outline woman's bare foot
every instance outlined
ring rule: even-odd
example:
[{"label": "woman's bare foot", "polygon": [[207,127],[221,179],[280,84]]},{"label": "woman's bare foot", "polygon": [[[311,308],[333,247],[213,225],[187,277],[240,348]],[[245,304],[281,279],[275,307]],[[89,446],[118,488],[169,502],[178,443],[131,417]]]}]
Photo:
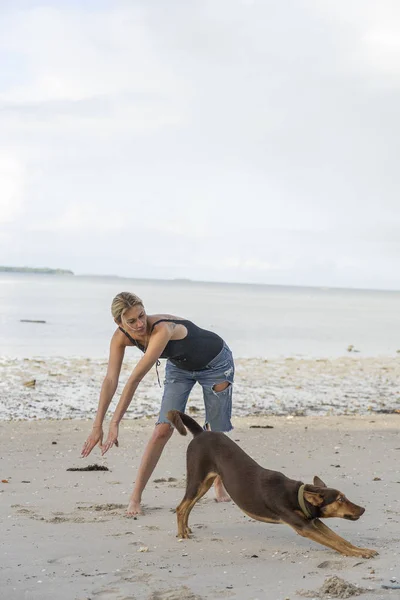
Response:
[{"label": "woman's bare foot", "polygon": [[143,512],[141,507],[140,500],[132,499],[131,497],[129,504],[127,508],[127,516],[143,515]]},{"label": "woman's bare foot", "polygon": [[215,497],[216,502],[229,502],[231,499],[229,495],[228,495],[220,477],[219,476],[215,479],[214,483]]}]

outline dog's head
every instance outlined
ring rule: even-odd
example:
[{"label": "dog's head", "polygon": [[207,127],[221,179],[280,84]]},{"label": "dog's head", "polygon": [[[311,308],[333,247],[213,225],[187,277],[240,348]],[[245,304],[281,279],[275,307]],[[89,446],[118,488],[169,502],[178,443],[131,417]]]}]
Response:
[{"label": "dog's head", "polygon": [[308,503],[315,507],[312,513],[317,512],[317,517],[322,518],[328,518],[335,517],[347,519],[355,521],[365,512],[365,508],[359,506],[353,503],[341,492],[332,488],[328,488],[324,482],[319,477],[315,476],[313,481],[314,485],[306,484],[304,490],[304,500]]}]

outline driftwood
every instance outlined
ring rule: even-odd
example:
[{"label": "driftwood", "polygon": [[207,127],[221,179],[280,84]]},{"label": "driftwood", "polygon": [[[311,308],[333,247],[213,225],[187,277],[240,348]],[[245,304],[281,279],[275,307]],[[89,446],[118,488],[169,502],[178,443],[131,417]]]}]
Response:
[{"label": "driftwood", "polygon": [[20,319],[20,322],[33,323],[41,323],[45,324],[47,322],[44,320],[38,320],[24,319]]}]

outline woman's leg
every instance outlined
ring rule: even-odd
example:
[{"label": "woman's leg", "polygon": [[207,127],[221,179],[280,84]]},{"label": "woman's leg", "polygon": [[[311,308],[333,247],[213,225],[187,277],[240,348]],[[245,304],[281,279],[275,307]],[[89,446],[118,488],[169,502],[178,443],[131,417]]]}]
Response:
[{"label": "woman's leg", "polygon": [[[223,484],[222,480],[220,476],[217,476],[214,480],[214,484],[215,498],[216,502],[229,502],[231,499],[226,490]],[[204,427],[204,428],[209,431],[211,430],[210,424],[207,421]]]},{"label": "woman's leg", "polygon": [[166,417],[168,411],[174,409],[184,412],[189,394],[195,383],[195,379],[188,373],[176,367],[167,360],[165,375],[164,390],[158,421],[153,433],[147,445],[140,464],[134,487],[127,510],[127,515],[143,514],[140,506],[142,493],[161,456],[163,449],[173,433],[173,428]]},{"label": "woman's leg", "polygon": [[214,481],[214,485],[215,497],[216,502],[227,502],[231,501],[231,499],[226,490],[220,477],[221,476],[217,476]]},{"label": "woman's leg", "polygon": [[[206,413],[206,427],[214,431],[226,432],[232,429],[231,419],[232,405],[232,389],[234,378],[234,363],[231,351],[225,345],[219,355],[209,364],[207,369],[196,373],[199,382],[202,387]],[[225,502],[230,501],[230,498],[219,475],[214,482],[215,493],[217,502]]]},{"label": "woman's leg", "polygon": [[[223,484],[221,477],[217,476],[214,481],[214,485],[215,497],[216,502],[229,502],[231,499],[226,490]],[[214,391],[221,391],[227,388],[230,384],[228,382],[224,382],[226,383],[218,384],[218,386],[214,386]],[[206,426],[209,430],[210,428],[208,422]]]},{"label": "woman's leg", "polygon": [[[218,475],[214,481],[215,498],[217,502],[229,502],[231,499],[226,490],[220,477]],[[227,388],[233,384],[227,381],[226,382],[220,383],[213,386],[213,391],[218,393],[223,391],[227,389]]]},{"label": "woman's leg", "polygon": [[173,429],[169,423],[159,423],[156,427],[147,445],[140,464],[134,487],[127,510],[128,515],[142,514],[141,505],[141,501],[142,493],[146,485],[158,462],[164,448],[166,444],[172,435]]}]

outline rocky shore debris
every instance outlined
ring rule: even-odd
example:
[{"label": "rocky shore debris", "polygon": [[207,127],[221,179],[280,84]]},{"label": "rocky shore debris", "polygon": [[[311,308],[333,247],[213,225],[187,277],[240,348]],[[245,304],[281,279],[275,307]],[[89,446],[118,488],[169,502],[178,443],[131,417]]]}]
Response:
[{"label": "rocky shore debris", "polygon": [[[328,359],[322,361],[313,359],[273,360],[266,363],[261,359],[236,359],[236,389],[233,408],[235,416],[279,415],[290,417],[342,414],[351,415],[369,415],[380,412],[400,414],[400,398],[399,394],[400,364],[399,355],[392,357],[363,357],[359,354],[346,353],[344,357]],[[33,419],[80,419],[94,416],[97,409],[99,392],[107,364],[104,358],[99,359],[80,357],[39,357],[17,358],[0,357],[1,376],[0,387],[0,420]],[[136,402],[131,404],[126,415],[128,419],[151,418],[159,413],[160,392],[156,378],[150,374],[143,381],[137,392]],[[189,413],[197,419],[204,413],[204,403],[200,386],[195,386],[191,394]],[[122,367],[120,390],[131,372],[132,364]],[[36,387],[23,387],[23,382],[36,379]],[[266,424],[270,422],[253,420],[249,425]],[[160,379],[164,377],[164,364],[160,370]]]}]

